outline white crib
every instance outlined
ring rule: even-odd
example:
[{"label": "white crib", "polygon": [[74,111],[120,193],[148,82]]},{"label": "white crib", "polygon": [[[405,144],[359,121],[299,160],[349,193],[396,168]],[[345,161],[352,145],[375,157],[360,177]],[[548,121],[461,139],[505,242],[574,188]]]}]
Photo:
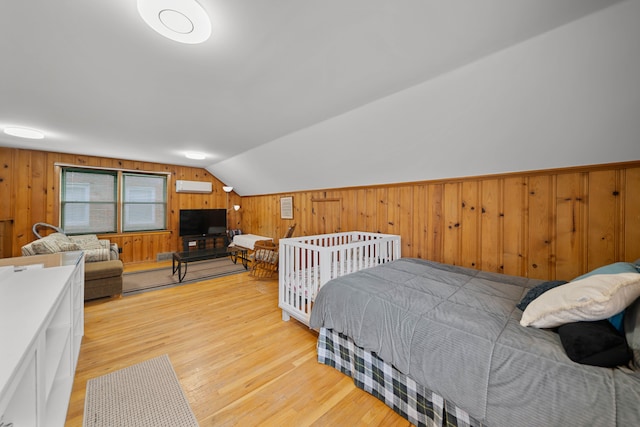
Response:
[{"label": "white crib", "polygon": [[331,279],[401,258],[400,236],[376,233],[354,231],[348,232],[281,239],[279,243],[279,306],[282,310],[282,317],[286,322],[292,317],[308,326],[314,298],[321,286]]}]

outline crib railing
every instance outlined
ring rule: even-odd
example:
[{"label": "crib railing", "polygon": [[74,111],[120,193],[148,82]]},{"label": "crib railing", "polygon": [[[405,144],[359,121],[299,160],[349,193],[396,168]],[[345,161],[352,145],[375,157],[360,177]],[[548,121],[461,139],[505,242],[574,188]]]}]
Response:
[{"label": "crib railing", "polygon": [[401,257],[400,236],[376,233],[354,231],[349,232],[281,239],[279,243],[279,307],[283,310],[282,314],[283,320],[287,321],[292,317],[308,325],[313,301],[320,287],[331,279],[388,262]]}]

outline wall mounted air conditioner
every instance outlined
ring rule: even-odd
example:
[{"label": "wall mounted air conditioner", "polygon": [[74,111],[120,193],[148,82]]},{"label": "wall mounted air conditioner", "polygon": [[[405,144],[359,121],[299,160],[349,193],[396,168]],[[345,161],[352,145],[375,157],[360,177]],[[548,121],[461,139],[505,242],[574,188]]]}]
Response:
[{"label": "wall mounted air conditioner", "polygon": [[187,180],[176,180],[176,192],[181,193],[208,193],[212,192],[212,182],[185,181]]}]

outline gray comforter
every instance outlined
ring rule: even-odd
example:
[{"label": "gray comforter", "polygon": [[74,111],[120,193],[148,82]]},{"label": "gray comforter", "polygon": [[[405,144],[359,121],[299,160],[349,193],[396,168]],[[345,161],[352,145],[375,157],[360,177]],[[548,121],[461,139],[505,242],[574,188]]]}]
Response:
[{"label": "gray comforter", "polygon": [[466,410],[471,416],[492,426],[607,426],[640,425],[640,373],[625,368],[611,369],[576,364],[567,357],[556,332],[519,326],[521,312],[515,306],[529,288],[540,282],[536,280],[484,272],[422,260],[405,258],[335,279],[322,287],[314,303],[310,323],[311,328],[325,327],[349,336],[359,346],[372,352],[421,384]]}]

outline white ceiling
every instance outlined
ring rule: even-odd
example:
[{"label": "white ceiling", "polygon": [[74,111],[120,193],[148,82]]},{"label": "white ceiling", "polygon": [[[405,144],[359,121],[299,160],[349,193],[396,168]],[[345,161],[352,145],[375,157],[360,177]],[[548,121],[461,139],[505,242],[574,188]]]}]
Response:
[{"label": "white ceiling", "polygon": [[[610,0],[335,0],[313,1],[287,0],[199,0],[212,19],[212,37],[201,45],[187,45],[168,40],[151,30],[137,14],[136,0],[3,0],[0,4],[0,126],[19,125],[40,129],[47,135],[43,141],[23,140],[0,133],[0,145],[212,168],[218,164],[290,134],[421,83],[616,3]],[[183,153],[190,150],[206,152],[206,160],[187,160]],[[255,194],[257,190],[245,182],[244,194]]]}]

